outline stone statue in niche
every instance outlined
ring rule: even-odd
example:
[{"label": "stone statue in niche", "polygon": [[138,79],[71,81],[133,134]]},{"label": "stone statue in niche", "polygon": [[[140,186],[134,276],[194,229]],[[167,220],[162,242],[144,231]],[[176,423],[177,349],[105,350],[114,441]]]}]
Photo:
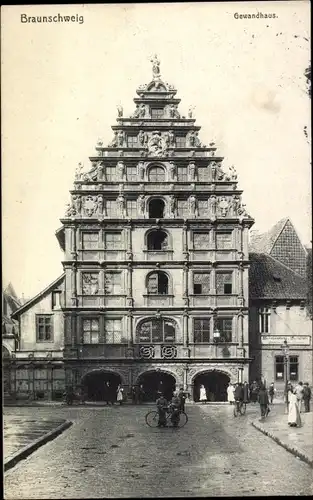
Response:
[{"label": "stone statue in niche", "polygon": [[176,212],[176,200],[174,196],[172,194],[169,198],[169,213],[174,216]]},{"label": "stone statue in niche", "polygon": [[145,211],[145,195],[143,194],[141,194],[138,199],[138,208],[140,213],[144,213]]},{"label": "stone statue in niche", "polygon": [[170,161],[169,166],[170,179],[173,180],[177,179],[176,178],[176,166],[174,162],[172,161]]},{"label": "stone statue in niche", "polygon": [[232,165],[229,169],[230,179],[233,180],[237,180],[237,173],[235,167]]},{"label": "stone statue in niche", "polygon": [[140,114],[139,104],[136,104],[136,108],[134,112],[131,116],[131,118],[138,118]]},{"label": "stone statue in niche", "polygon": [[121,130],[119,131],[118,132],[117,137],[118,141],[118,145],[119,147],[123,147],[125,142],[125,132]]},{"label": "stone statue in niche", "polygon": [[102,195],[98,195],[97,198],[97,202],[96,200],[97,206],[97,211],[98,215],[103,215],[103,208],[104,206],[103,197]]},{"label": "stone statue in niche", "polygon": [[232,200],[232,204],[233,214],[236,215],[238,214],[238,210],[240,206],[241,202],[240,198],[237,196],[233,196]]},{"label": "stone statue in niche", "polygon": [[171,104],[169,107],[169,112],[170,118],[178,118],[179,120],[180,116],[180,115],[177,108],[177,105]]},{"label": "stone statue in niche", "polygon": [[97,180],[97,167],[98,163],[96,162],[92,162],[92,166],[91,170],[83,175],[83,180],[88,181],[93,181]]},{"label": "stone statue in niche", "polygon": [[210,211],[213,216],[217,215],[216,214],[217,199],[215,195],[212,195],[209,200],[210,206]]},{"label": "stone statue in niche", "polygon": [[112,140],[109,145],[109,147],[117,147],[118,141],[118,132],[116,131],[114,131],[114,136]]},{"label": "stone statue in niche", "polygon": [[82,175],[83,166],[81,162],[79,162],[77,168],[76,166],[75,175],[75,180],[79,181],[80,179],[81,181]]},{"label": "stone statue in niche", "polygon": [[195,139],[195,130],[194,132],[193,130],[189,132],[187,136],[187,146],[194,147],[196,146]]},{"label": "stone statue in niche", "polygon": [[72,204],[74,208],[77,215],[79,215],[81,213],[82,203],[81,196],[79,195],[72,195]]},{"label": "stone statue in niche", "polygon": [[145,167],[144,166],[144,162],[140,161],[139,160],[138,167],[138,172],[139,180],[143,180],[144,178]]},{"label": "stone statue in niche", "polygon": [[138,142],[139,146],[143,147],[144,146],[146,141],[145,138],[146,140],[146,135],[144,131],[142,130],[140,130],[138,134]]},{"label": "stone statue in niche", "polygon": [[119,215],[124,216],[125,206],[125,198],[123,194],[120,194],[117,199],[117,207]]},{"label": "stone statue in niche", "polygon": [[104,168],[103,164],[102,162],[98,162],[97,165],[97,180],[99,181],[103,180]]},{"label": "stone statue in niche", "polygon": [[196,167],[195,162],[190,162],[188,166],[188,175],[190,180],[195,180],[196,176]]},{"label": "stone statue in niche", "polygon": [[94,273],[84,273],[86,272],[82,273],[82,282],[83,294],[88,295],[94,295],[98,294],[99,288],[99,278],[98,274]]},{"label": "stone statue in niche", "polygon": [[175,147],[176,143],[176,138],[174,133],[173,130],[170,130],[168,133],[169,146],[171,147]]},{"label": "stone statue in niche", "polygon": [[249,216],[249,215],[246,209],[246,204],[244,204],[242,203],[238,208],[238,210],[237,211],[239,216]]},{"label": "stone statue in niche", "polygon": [[142,103],[140,106],[139,111],[139,117],[144,118],[146,115],[146,105]]},{"label": "stone statue in niche", "polygon": [[196,214],[196,197],[193,195],[192,194],[189,198],[188,203],[189,209],[189,213],[193,216],[197,215]]},{"label": "stone statue in niche", "polygon": [[221,212],[221,214],[224,218],[227,214],[227,212],[229,208],[229,203],[226,197],[224,195],[220,200],[218,205]]},{"label": "stone statue in niche", "polygon": [[125,175],[126,171],[125,170],[125,166],[123,161],[119,161],[117,164],[116,171],[117,169],[117,176],[119,180],[123,180],[125,179]]},{"label": "stone statue in niche", "polygon": [[120,105],[118,105],[117,108],[118,113],[118,117],[123,117],[123,107]]},{"label": "stone statue in niche", "polygon": [[90,196],[90,195],[85,197],[83,207],[85,212],[87,216],[91,217],[94,213],[96,211],[97,205],[96,201],[96,197]]},{"label": "stone statue in niche", "polygon": [[195,135],[195,145],[196,147],[200,147],[202,146],[200,140],[198,136],[198,132],[196,130]]},{"label": "stone statue in niche", "polygon": [[161,156],[164,152],[165,148],[159,131],[154,131],[148,142],[148,152],[153,156]]}]

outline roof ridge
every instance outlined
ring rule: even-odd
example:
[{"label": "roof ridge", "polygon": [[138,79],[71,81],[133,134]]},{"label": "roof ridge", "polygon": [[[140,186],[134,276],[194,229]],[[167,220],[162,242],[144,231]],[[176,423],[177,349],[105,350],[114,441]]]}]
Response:
[{"label": "roof ridge", "polygon": [[295,271],[270,254],[263,254],[265,255],[272,259],[274,261],[279,264],[283,267],[285,268],[292,273],[304,280],[305,280],[305,278]]},{"label": "roof ridge", "polygon": [[271,246],[269,254],[272,250],[273,250],[274,246],[285,227],[289,219],[289,216],[278,221],[272,228],[272,229],[279,224],[282,224],[281,228],[278,232]]}]

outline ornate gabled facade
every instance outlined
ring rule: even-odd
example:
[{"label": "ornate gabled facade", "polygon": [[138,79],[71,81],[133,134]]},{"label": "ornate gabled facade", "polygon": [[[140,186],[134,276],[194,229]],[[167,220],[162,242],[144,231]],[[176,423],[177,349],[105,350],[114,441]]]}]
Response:
[{"label": "ornate gabled facade", "polygon": [[83,386],[91,398],[95,397],[96,385],[100,385],[103,372],[114,373],[125,386],[142,383],[149,393],[149,385],[173,384],[197,391],[197,375],[211,372],[208,390],[217,399],[225,389],[229,379],[248,378],[249,364],[248,320],[248,275],[249,271],[248,232],[254,222],[242,203],[242,191],[238,190],[236,172],[232,166],[226,174],[222,168],[223,159],[212,142],[208,147],[199,141],[199,128],[190,108],[187,117],[180,115],[176,88],[161,80],[159,60],[155,57],[153,61],[153,77],[151,83],[138,87],[134,113],[129,117],[124,116],[122,107],[118,107],[117,123],[112,127],[114,136],[108,147],[98,140],[95,155],[90,156],[91,168],[84,171],[81,163],[77,169],[70,202],[57,235],[64,252],[65,293],[63,310],[65,319],[64,342],[64,362],[67,385]]}]

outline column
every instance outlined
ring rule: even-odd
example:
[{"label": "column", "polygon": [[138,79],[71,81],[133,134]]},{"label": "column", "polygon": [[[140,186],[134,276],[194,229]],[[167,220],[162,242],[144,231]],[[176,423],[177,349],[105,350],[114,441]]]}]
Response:
[{"label": "column", "polygon": [[71,299],[72,306],[77,306],[77,272],[76,263],[73,263],[71,267],[71,288],[72,292]]},{"label": "column", "polygon": [[249,258],[249,240],[248,242],[249,234],[249,227],[245,225],[244,225],[242,229],[242,251],[244,255],[244,258],[247,259]]},{"label": "column", "polygon": [[187,259],[188,257],[188,229],[187,224],[184,224],[183,227],[183,242],[182,240],[183,246],[183,258]]},{"label": "column", "polygon": [[238,337],[237,341],[238,341],[237,353],[237,357],[244,357],[243,340],[244,332],[243,330],[244,326],[243,322],[244,316],[242,311],[240,311],[237,316],[237,333]]},{"label": "column", "polygon": [[189,338],[189,314],[187,310],[185,310],[183,314],[183,346],[182,351],[183,357],[188,358],[190,357]]},{"label": "column", "polygon": [[[211,272],[211,278],[210,282],[211,286],[210,294],[217,296],[216,295],[216,270],[215,263],[212,263]],[[214,305],[216,305],[216,296],[214,299]]]},{"label": "column", "polygon": [[132,281],[133,271],[132,265],[130,262],[127,267],[127,306],[133,307],[133,285]]},{"label": "column", "polygon": [[127,318],[127,328],[128,336],[127,334],[128,344],[128,348],[132,348],[133,346],[133,315],[132,311],[128,311]]},{"label": "column", "polygon": [[188,263],[186,263],[184,264],[183,273],[183,297],[185,305],[189,306],[189,270]]},{"label": "column", "polygon": [[132,243],[132,226],[130,223],[129,225],[126,229],[126,239],[127,257],[128,259],[132,259],[133,256],[132,251],[133,248]]}]

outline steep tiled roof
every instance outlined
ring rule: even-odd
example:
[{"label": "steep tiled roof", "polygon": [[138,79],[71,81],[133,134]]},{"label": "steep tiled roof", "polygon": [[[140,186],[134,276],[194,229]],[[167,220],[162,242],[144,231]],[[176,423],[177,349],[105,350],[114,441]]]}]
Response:
[{"label": "steep tiled roof", "polygon": [[277,299],[305,299],[307,294],[307,284],[306,280],[269,255],[262,253],[250,253],[250,263],[251,265],[249,273],[249,295],[250,299],[264,298]]},{"label": "steep tiled roof", "polygon": [[283,229],[285,225],[289,219],[287,218],[283,218],[274,225],[270,230],[265,233],[259,234],[252,231],[250,234],[250,239],[249,248],[251,252],[264,253],[270,253],[276,240]]}]

